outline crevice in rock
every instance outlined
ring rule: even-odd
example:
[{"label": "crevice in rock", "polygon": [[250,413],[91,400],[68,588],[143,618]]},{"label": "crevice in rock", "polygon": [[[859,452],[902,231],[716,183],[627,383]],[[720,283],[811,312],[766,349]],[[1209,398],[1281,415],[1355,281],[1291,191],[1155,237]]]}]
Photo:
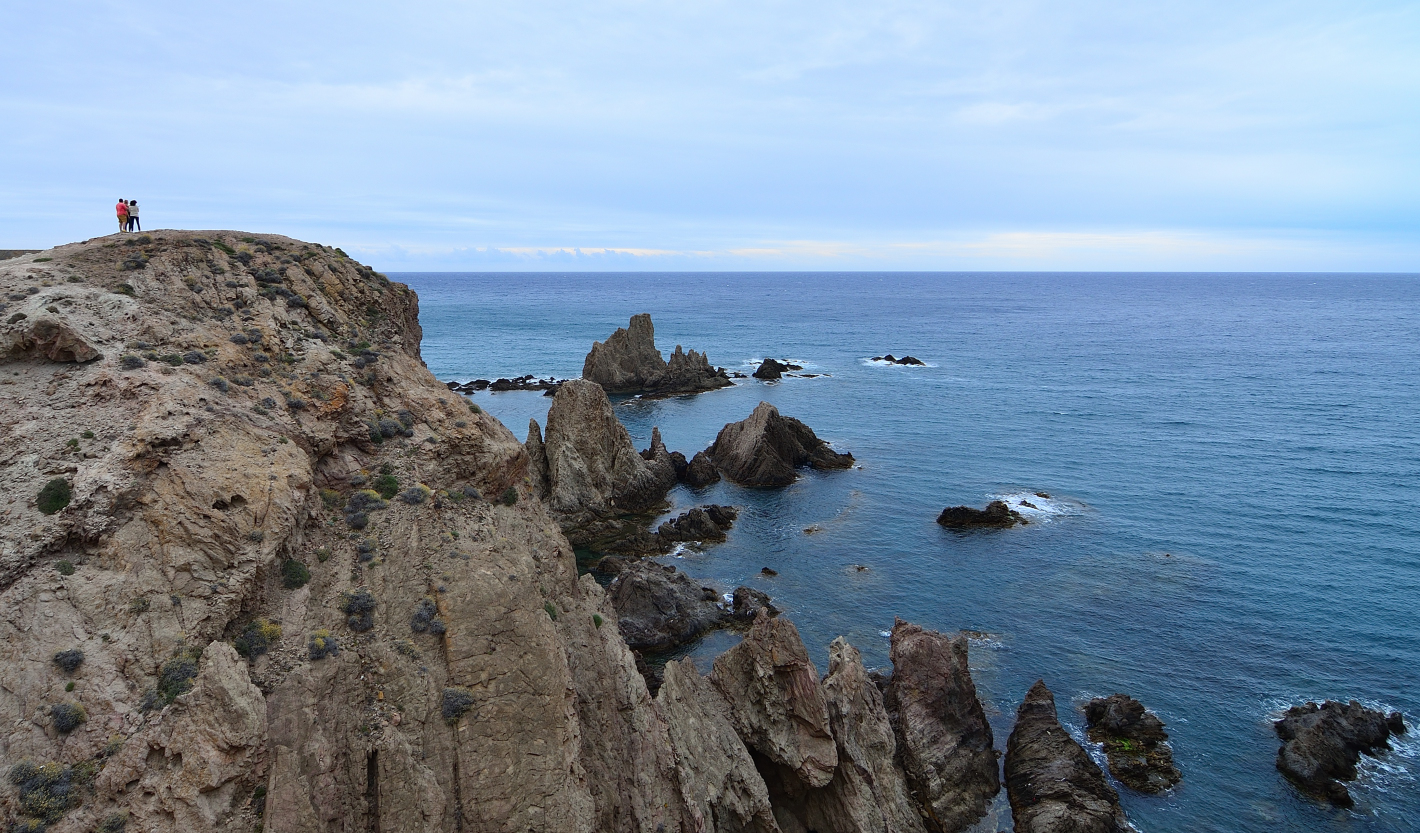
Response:
[{"label": "crevice in rock", "polygon": [[378,749],[372,749],[367,753],[366,770],[366,796],[367,828],[368,833],[380,833],[379,780]]}]

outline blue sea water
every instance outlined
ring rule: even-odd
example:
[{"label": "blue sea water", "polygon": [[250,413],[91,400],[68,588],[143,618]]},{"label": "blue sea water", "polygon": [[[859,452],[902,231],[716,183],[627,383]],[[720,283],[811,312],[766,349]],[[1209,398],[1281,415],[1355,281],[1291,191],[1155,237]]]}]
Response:
[{"label": "blue sea water", "polygon": [[[1054,690],[1062,721],[1082,740],[1082,702],[1120,690],[1138,698],[1165,720],[1184,783],[1160,797],[1119,790],[1129,817],[1141,831],[1408,831],[1420,828],[1420,731],[1363,765],[1354,810],[1338,810],[1299,795],[1273,768],[1278,745],[1270,722],[1284,707],[1311,699],[1354,698],[1420,719],[1420,275],[863,273],[504,274],[394,274],[420,293],[424,361],[444,381],[519,375],[577,377],[588,348],[639,312],[651,312],[663,354],[680,344],[706,352],[713,364],[748,373],[762,357],[789,358],[822,377],[750,380],[702,396],[618,403],[617,413],[641,448],[658,424],[669,447],[691,455],[763,400],[802,420],[861,464],[850,471],[815,473],[782,490],[749,490],[722,483],[697,494],[680,487],[672,496],[679,508],[714,501],[743,509],[727,543],[670,560],[695,577],[764,589],[793,617],[822,672],[830,639],[844,634],[872,665],[888,666],[886,633],[897,616],[939,630],[971,629],[973,674],[1003,750],[1019,702],[1038,677]],[[982,505],[997,495],[1037,504],[1029,525],[1003,531],[956,534],[933,523],[944,505]],[[550,398],[516,392],[472,397],[522,439],[530,416],[543,422]],[[869,357],[890,352],[928,361],[922,368],[876,365]],[[736,638],[720,634],[695,647],[697,659],[712,657]],[[1010,825],[1004,794],[982,831]]]}]

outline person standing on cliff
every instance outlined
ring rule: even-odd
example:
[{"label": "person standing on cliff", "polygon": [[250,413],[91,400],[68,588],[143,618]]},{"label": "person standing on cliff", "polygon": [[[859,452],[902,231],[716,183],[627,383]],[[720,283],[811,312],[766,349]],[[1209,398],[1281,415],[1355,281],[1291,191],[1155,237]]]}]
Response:
[{"label": "person standing on cliff", "polygon": [[129,231],[141,231],[141,225],[139,219],[139,208],[136,200],[130,200],[128,204],[128,215]]},{"label": "person standing on cliff", "polygon": [[127,230],[128,218],[128,207],[127,203],[124,199],[120,199],[115,207],[116,211],[120,234]]}]

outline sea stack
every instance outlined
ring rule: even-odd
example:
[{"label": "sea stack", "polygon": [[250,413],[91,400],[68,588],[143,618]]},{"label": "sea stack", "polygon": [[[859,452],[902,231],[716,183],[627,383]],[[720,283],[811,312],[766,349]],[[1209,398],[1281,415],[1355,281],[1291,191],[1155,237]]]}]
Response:
[{"label": "sea stack", "polygon": [[851,454],[835,452],[806,425],[797,419],[782,416],[774,405],[762,401],[747,419],[726,425],[706,452],[718,469],[729,479],[746,486],[784,486],[797,479],[797,467],[807,466],[816,469],[849,469],[854,461]]},{"label": "sea stack", "polygon": [[1171,788],[1181,780],[1181,775],[1173,763],[1172,755],[1162,721],[1136,700],[1123,694],[1115,694],[1108,697],[1092,699],[1085,707],[1089,740],[1102,744],[1107,755],[1110,770],[1116,779],[1130,788],[1141,792],[1156,793]]},{"label": "sea stack", "polygon": [[693,350],[687,352],[677,345],[668,363],[661,355],[654,342],[654,326],[648,312],[632,316],[628,328],[619,328],[604,342],[595,342],[584,361],[583,378],[596,383],[609,393],[634,393],[651,396],[664,396],[702,392],[732,385],[724,369],[711,367],[706,356]]}]

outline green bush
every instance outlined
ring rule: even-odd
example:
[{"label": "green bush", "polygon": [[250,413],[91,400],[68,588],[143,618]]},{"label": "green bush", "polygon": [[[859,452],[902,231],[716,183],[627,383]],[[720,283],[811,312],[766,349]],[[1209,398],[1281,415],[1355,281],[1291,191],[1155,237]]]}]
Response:
[{"label": "green bush", "polygon": [[311,573],[305,564],[295,559],[288,559],[283,564],[281,571],[283,584],[286,589],[294,590],[303,587],[311,578]]},{"label": "green bush", "polygon": [[233,642],[234,647],[240,655],[249,659],[253,659],[267,652],[272,644],[278,641],[282,635],[281,627],[263,618],[259,618],[251,622]]},{"label": "green bush", "polygon": [[399,492],[400,486],[398,479],[392,474],[384,473],[375,478],[372,485],[375,491],[383,498],[387,500],[391,499]]},{"label": "green bush", "polygon": [[545,611],[553,621],[556,621],[558,615],[556,607],[550,602],[545,602],[544,607]]},{"label": "green bush", "polygon": [[593,621],[596,628],[601,628],[604,623],[603,617],[599,614],[593,614]]},{"label": "green bush", "polygon": [[53,478],[38,492],[37,507],[42,514],[52,515],[69,505],[72,498],[72,492],[69,482],[63,478]]},{"label": "green bush", "polygon": [[67,560],[59,560],[55,565],[57,572],[64,576],[72,576],[75,572],[75,567],[73,563]]},{"label": "green bush", "polygon": [[512,506],[516,504],[518,500],[518,493],[515,487],[509,486],[502,495],[502,503],[507,506]]}]

